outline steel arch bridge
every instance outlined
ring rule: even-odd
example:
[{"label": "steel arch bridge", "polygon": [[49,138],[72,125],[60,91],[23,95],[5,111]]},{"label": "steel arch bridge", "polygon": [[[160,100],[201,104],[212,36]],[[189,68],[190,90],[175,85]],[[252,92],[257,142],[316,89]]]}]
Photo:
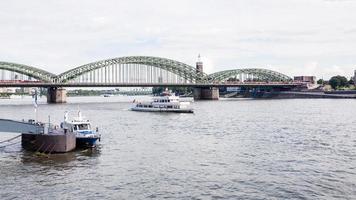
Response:
[{"label": "steel arch bridge", "polygon": [[53,78],[57,77],[56,76],[56,75],[41,69],[34,67],[26,65],[16,63],[6,62],[0,62],[0,70],[2,70],[1,76],[1,80],[3,80],[5,76],[5,74],[3,70],[11,72],[15,72],[20,74],[23,75],[27,76],[27,78],[31,77],[40,81],[47,82],[52,82]]},{"label": "steel arch bridge", "polygon": [[35,79],[39,82],[62,85],[69,84],[73,85],[78,84],[103,85],[120,85],[131,84],[136,85],[179,84],[188,84],[192,85],[197,84],[216,84],[223,83],[231,78],[240,82],[247,80],[259,82],[290,82],[291,78],[283,74],[271,70],[254,68],[248,69],[238,69],[221,71],[208,75],[204,73],[197,72],[194,67],[181,62],[165,58],[142,56],[128,56],[109,59],[94,62],[77,67],[57,75],[35,67],[21,64],[6,62],[0,62],[0,81],[5,80],[4,70],[8,72],[21,74],[26,77],[14,78],[13,74],[8,74],[9,80],[32,80],[31,77]]},{"label": "steel arch bridge", "polygon": [[288,82],[292,80],[289,76],[283,74],[278,72],[266,69],[256,68],[247,68],[245,69],[237,69],[221,71],[208,75],[208,78],[209,82],[213,83],[217,83],[224,82],[230,79],[231,78],[236,81],[237,80],[241,82],[248,80],[249,81],[254,81],[258,82],[262,81],[267,82]]},{"label": "steel arch bridge", "polygon": [[129,56],[103,60],[83,65],[58,75],[54,80],[54,82],[64,83],[69,82],[98,82],[96,81],[112,83],[158,83],[181,83],[183,82],[194,83],[206,81],[207,75],[208,74],[197,72],[195,68],[189,65],[173,60],[159,57],[137,56]]}]

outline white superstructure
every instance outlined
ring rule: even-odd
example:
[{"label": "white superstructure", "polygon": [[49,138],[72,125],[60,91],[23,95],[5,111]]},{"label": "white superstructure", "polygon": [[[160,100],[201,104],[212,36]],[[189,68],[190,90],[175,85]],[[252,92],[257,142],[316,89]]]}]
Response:
[{"label": "white superstructure", "polygon": [[75,134],[77,140],[77,144],[83,144],[91,146],[94,146],[97,140],[100,140],[101,135],[99,134],[98,129],[94,130],[92,129],[91,124],[89,120],[85,120],[81,114],[80,110],[77,117],[75,117],[71,120],[69,120],[68,116],[68,112],[66,112],[64,118],[64,122],[61,124],[62,128],[66,129],[71,132]]}]

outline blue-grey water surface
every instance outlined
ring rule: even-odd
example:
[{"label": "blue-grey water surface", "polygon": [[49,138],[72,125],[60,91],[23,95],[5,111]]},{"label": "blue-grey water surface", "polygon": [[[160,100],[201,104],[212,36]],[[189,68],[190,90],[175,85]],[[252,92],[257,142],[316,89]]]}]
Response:
[{"label": "blue-grey water surface", "polygon": [[[356,100],[310,99],[276,100],[241,100],[199,101],[193,103],[195,114],[146,113],[129,111],[133,99],[138,97],[75,97],[69,99],[67,104],[47,105],[43,98],[38,109],[38,118],[45,122],[50,114],[52,122],[58,123],[62,120],[64,111],[69,110],[73,115],[78,109],[98,127],[102,135],[102,140],[97,150],[81,150],[65,154],[52,155],[48,158],[22,150],[19,143],[8,147],[0,147],[0,199],[230,199],[356,199]],[[23,99],[0,100],[0,118],[21,119],[34,118],[34,109],[30,98]],[[0,133],[0,141],[16,136],[14,133]]]}]

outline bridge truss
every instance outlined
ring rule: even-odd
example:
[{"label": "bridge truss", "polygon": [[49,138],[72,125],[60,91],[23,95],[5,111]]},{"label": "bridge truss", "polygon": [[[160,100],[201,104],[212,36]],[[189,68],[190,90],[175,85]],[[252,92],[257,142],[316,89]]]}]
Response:
[{"label": "bridge truss", "polygon": [[179,84],[209,84],[224,83],[229,80],[240,82],[248,81],[259,82],[290,82],[291,78],[283,74],[271,70],[254,68],[248,69],[238,69],[221,71],[208,75],[204,73],[197,72],[195,68],[189,65],[173,60],[159,57],[137,56],[128,56],[103,60],[79,66],[58,75],[42,70],[38,68],[20,64],[7,62],[0,62],[0,82],[6,80],[13,80],[34,81],[62,85],[69,84],[73,85],[78,84],[82,84],[99,85],[104,86],[125,84],[130,85],[135,85]]},{"label": "bridge truss", "polygon": [[54,77],[56,77],[56,75],[41,69],[34,67],[26,65],[16,63],[6,62],[0,62],[0,80],[35,80],[45,82],[51,82]]},{"label": "bridge truss", "polygon": [[246,69],[241,69],[227,70],[218,72],[208,75],[208,78],[209,82],[213,83],[217,83],[224,82],[229,80],[236,81],[241,81],[239,82],[247,81],[262,82],[260,81],[267,82],[288,82],[292,80],[289,76],[283,74],[275,71],[265,69],[255,68],[248,68]]},{"label": "bridge truss", "polygon": [[149,84],[156,83],[194,83],[203,81],[208,76],[205,74],[196,72],[195,68],[186,64],[176,61],[164,58],[141,56],[133,56],[129,57],[123,57],[99,61],[80,66],[63,73],[56,77],[55,82],[64,83],[68,82],[89,83],[128,83],[126,84],[135,83],[145,83]]}]

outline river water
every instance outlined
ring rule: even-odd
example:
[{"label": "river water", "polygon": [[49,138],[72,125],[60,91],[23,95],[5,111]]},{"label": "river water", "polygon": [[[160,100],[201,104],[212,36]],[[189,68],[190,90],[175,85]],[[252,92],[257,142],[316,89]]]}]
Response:
[{"label": "river water", "polygon": [[[98,127],[102,135],[102,140],[96,150],[80,150],[65,154],[52,155],[48,158],[24,151],[19,144],[0,148],[0,199],[164,199],[326,199],[356,199],[356,100],[318,99],[262,100],[240,100],[200,101],[193,103],[195,114],[146,113],[129,111],[133,98],[145,99],[148,97],[68,97],[68,103],[60,105],[47,105],[41,98],[37,116],[42,121],[47,121],[49,114],[52,122],[60,123],[66,110],[74,114],[78,109]],[[30,98],[6,100],[0,100],[0,118],[19,119],[35,118],[34,109]],[[0,141],[16,136],[14,133],[0,133]]]}]

